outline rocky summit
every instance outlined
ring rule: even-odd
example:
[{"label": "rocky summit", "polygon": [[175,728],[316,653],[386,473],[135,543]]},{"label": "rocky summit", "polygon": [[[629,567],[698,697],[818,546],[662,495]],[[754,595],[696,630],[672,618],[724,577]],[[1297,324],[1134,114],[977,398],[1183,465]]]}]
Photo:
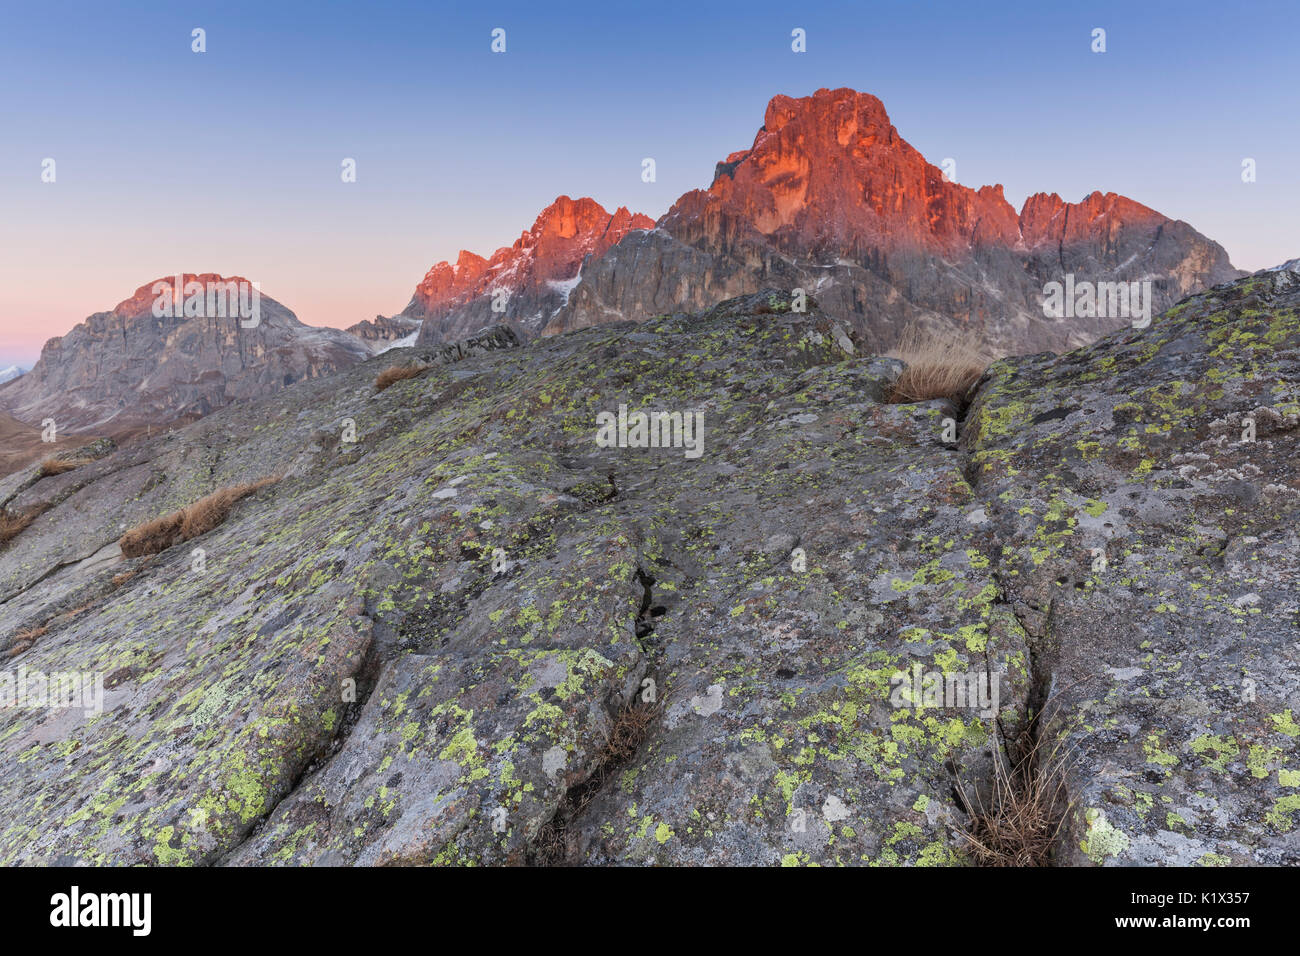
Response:
[{"label": "rocky summit", "polygon": [[505,320],[527,333],[539,333],[564,306],[587,257],[598,257],[633,230],[653,229],[654,220],[621,206],[612,215],[593,199],[562,196],[540,213],[531,229],[523,233],[512,246],[499,249],[488,259],[463,250],[455,263],[441,262],[434,265],[419,284],[402,317],[422,321],[419,340],[423,344],[435,344],[471,334],[488,325]]},{"label": "rocky summit", "polygon": [[820,90],[808,97],[774,96],[752,145],[717,162],[710,187],[685,193],[656,224],[616,215],[617,231],[595,218],[601,243],[589,241],[544,279],[563,279],[543,302],[534,274],[511,265],[539,227],[488,263],[466,253],[454,267],[443,262],[427,275],[406,313],[429,317],[421,334],[424,342],[469,333],[493,321],[508,321],[525,334],[548,334],[687,308],[703,310],[722,299],[773,287],[816,295],[826,313],[855,330],[864,347],[881,352],[894,346],[909,326],[972,333],[997,354],[1068,350],[1129,323],[1110,309],[1059,317],[1044,314],[1044,287],[1053,282],[1145,282],[1150,317],[1190,294],[1239,276],[1223,248],[1191,227],[1123,196],[1097,191],[1072,204],[1054,193],[1032,194],[1018,211],[1004,198],[1002,186],[962,186],[956,165],[934,166],[900,136],[879,98],[849,89]]},{"label": "rocky summit", "polygon": [[404,347],[415,344],[421,325],[421,321],[406,318],[402,316],[386,317],[377,314],[374,320],[364,320],[349,327],[346,331],[364,342],[374,351],[383,351],[392,347]]},{"label": "rocky summit", "polygon": [[52,418],[58,431],[118,436],[193,420],[231,402],[261,397],[294,382],[325,375],[368,358],[372,351],[360,339],[340,330],[306,326],[294,313],[241,277],[186,273],[145,284],[110,311],[93,314],[66,334],[47,341],[33,370],[0,387],[0,407],[22,423],[35,426]]},{"label": "rocky summit", "polygon": [[[1040,756],[1030,773],[1060,775],[1069,804],[1048,860],[1058,865],[1300,863],[1300,275],[1281,270],[1214,286],[1154,318],[1069,353],[999,360],[965,396],[902,405],[891,401],[901,363],[869,354],[854,323],[772,292],[736,298],[707,311],[597,326],[520,343],[510,330],[371,359],[124,447],[87,446],[66,473],[30,467],[0,480],[0,505],[31,521],[0,547],[0,644],[9,654],[0,694],[32,693],[33,675],[86,675],[77,708],[1,708],[0,862],[73,864],[971,864],[1004,746],[1028,740]],[[123,532],[173,513],[184,541],[143,557],[122,557]],[[189,528],[202,499],[233,486],[216,521]],[[844,113],[846,144],[865,136]]]}]

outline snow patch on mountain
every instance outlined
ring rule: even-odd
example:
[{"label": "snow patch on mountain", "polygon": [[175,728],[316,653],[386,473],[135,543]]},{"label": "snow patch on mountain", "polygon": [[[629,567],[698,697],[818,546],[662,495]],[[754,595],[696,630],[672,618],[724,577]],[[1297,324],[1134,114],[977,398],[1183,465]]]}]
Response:
[{"label": "snow patch on mountain", "polygon": [[385,344],[385,345],[377,350],[375,354],[382,354],[397,348],[409,348],[415,345],[419,335],[419,327],[417,326],[415,330],[408,335]]}]

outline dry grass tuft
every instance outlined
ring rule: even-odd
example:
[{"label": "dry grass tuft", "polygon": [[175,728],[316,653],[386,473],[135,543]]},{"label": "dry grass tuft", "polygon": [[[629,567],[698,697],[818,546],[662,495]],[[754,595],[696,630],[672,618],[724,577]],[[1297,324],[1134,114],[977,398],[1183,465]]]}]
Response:
[{"label": "dry grass tuft", "polygon": [[139,525],[127,531],[119,540],[119,545],[125,557],[132,558],[160,552],[167,549],[180,540],[180,529],[184,519],[184,511],[182,510]]},{"label": "dry grass tuft", "polygon": [[595,776],[602,784],[611,771],[634,756],[646,739],[651,728],[660,716],[661,708],[658,704],[645,704],[638,699],[626,706],[620,711],[611,728],[610,735],[602,749]]},{"label": "dry grass tuft", "polygon": [[0,544],[6,543],[16,537],[34,520],[34,515],[27,513],[18,515],[12,514],[4,509],[0,514]]},{"label": "dry grass tuft", "polygon": [[94,458],[81,458],[65,459],[47,458],[40,463],[40,477],[50,477],[63,474],[94,462]]},{"label": "dry grass tuft", "polygon": [[184,510],[180,533],[185,541],[203,534],[217,527],[225,521],[234,503],[243,498],[277,482],[280,478],[276,476],[221,489],[199,500]]},{"label": "dry grass tuft", "polygon": [[132,528],[121,537],[119,544],[124,556],[130,558],[158,553],[183,540],[188,540],[208,532],[223,523],[235,502],[263,488],[278,482],[281,476],[277,475],[246,483],[222,488],[182,509]]},{"label": "dry grass tuft", "polygon": [[889,356],[902,360],[906,367],[888,391],[887,402],[899,404],[946,398],[961,406],[969,390],[980,378],[992,360],[976,336],[970,333],[941,334],[910,326],[904,332],[897,346],[889,352]]},{"label": "dry grass tuft", "polygon": [[596,766],[589,778],[566,793],[553,819],[542,827],[533,843],[531,863],[542,866],[563,865],[569,857],[571,850],[568,837],[569,826],[590,804],[607,780],[636,755],[662,711],[662,703],[646,704],[637,698],[619,712],[612,725],[609,736],[596,758]]},{"label": "dry grass tuft", "polygon": [[44,635],[49,629],[45,626],[39,626],[25,629],[15,634],[11,644],[7,651],[7,657],[12,658],[30,648],[38,638]]},{"label": "dry grass tuft", "polygon": [[4,545],[16,537],[36,520],[47,509],[48,505],[31,507],[24,512],[14,513],[4,509],[0,509],[0,545]]},{"label": "dry grass tuft", "polygon": [[970,815],[970,824],[958,830],[977,864],[992,867],[1048,867],[1072,803],[1066,787],[1069,764],[1058,746],[1045,750],[1033,724],[1019,739],[1030,741],[1021,748],[1006,745],[994,751],[994,776],[987,806],[983,805],[977,793],[973,798],[958,780],[959,794]]},{"label": "dry grass tuft", "polygon": [[426,370],[430,366],[417,364],[391,366],[379,374],[375,383],[376,392],[380,392],[399,381],[412,378]]},{"label": "dry grass tuft", "polygon": [[70,620],[97,606],[98,601],[92,600],[68,611],[61,613],[56,619],[63,620]]}]

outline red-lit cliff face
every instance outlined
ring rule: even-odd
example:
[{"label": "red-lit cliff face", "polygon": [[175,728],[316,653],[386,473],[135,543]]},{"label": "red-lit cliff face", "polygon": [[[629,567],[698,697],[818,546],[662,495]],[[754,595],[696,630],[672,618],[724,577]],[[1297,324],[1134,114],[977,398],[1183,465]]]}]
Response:
[{"label": "red-lit cliff face", "polygon": [[765,288],[805,290],[816,297],[824,311],[853,325],[869,350],[889,349],[907,324],[976,330],[998,352],[1022,352],[1075,347],[1125,323],[1109,316],[1065,321],[1044,318],[1041,299],[1044,285],[1069,273],[1092,282],[1152,279],[1152,310],[1166,308],[1186,295],[1237,276],[1223,249],[1188,226],[1124,197],[1097,191],[1075,204],[1052,194],[1032,195],[1018,214],[998,185],[974,189],[950,180],[899,135],[877,97],[847,89],[821,90],[808,97],[775,96],[752,145],[718,163],[710,187],[684,194],[651,232],[631,234],[587,267],[564,308],[545,326],[544,334],[627,318],[707,308],[720,300]]},{"label": "red-lit cliff face", "polygon": [[974,190],[952,182],[900,137],[877,97],[850,90],[835,90],[800,99],[777,95],[768,105],[763,124],[750,149],[734,153],[718,165],[711,187],[684,195],[660,223],[681,241],[721,246],[758,234],[783,250],[802,253],[832,250],[915,248],[950,255],[977,241],[1014,245],[1018,238],[1017,215],[997,186]]},{"label": "red-lit cliff face", "polygon": [[[402,314],[412,318],[440,320],[449,313],[499,289],[509,292],[512,303],[510,313],[522,322],[536,309],[545,318],[567,297],[567,284],[577,276],[586,255],[601,255],[633,229],[654,229],[654,221],[641,214],[632,214],[623,206],[611,214],[591,198],[572,199],[563,195],[541,212],[530,230],[524,232],[512,246],[500,248],[488,259],[463,250],[454,265],[443,261],[433,266],[417,287],[411,302]],[[450,328],[444,324],[436,327],[441,334],[430,340],[446,338],[470,329]],[[428,325],[430,336],[435,330],[434,324]]]},{"label": "red-lit cliff face", "polygon": [[1026,246],[1035,247],[1046,242],[1069,243],[1114,240],[1127,228],[1138,227],[1154,228],[1169,220],[1157,212],[1126,197],[1096,191],[1079,203],[1067,203],[1055,193],[1040,193],[1030,196],[1023,205],[1019,218],[1020,231]]},{"label": "red-lit cliff face", "polygon": [[717,166],[712,186],[683,195],[660,224],[681,241],[723,247],[756,235],[786,251],[801,253],[871,249],[880,251],[913,250],[964,258],[974,246],[1032,247],[1045,242],[1077,242],[1105,239],[1133,227],[1154,227],[1167,220],[1157,212],[1122,196],[1097,192],[1072,205],[1053,193],[1030,196],[1019,215],[1004,197],[1001,184],[973,189],[950,180],[899,135],[877,97],[842,88],[799,99],[777,95],[768,105],[763,126],[750,149],[733,153]]},{"label": "red-lit cliff face", "polygon": [[[974,328],[999,352],[1072,348],[1124,323],[1104,317],[1064,322],[1043,317],[1042,286],[1069,273],[1092,282],[1152,279],[1152,307],[1157,312],[1188,294],[1237,276],[1223,249],[1188,226],[1120,195],[1096,192],[1073,204],[1052,193],[1032,195],[1018,213],[997,185],[974,189],[950,180],[899,135],[877,97],[842,88],[798,98],[780,95],[771,99],[753,144],[717,164],[710,187],[685,193],[656,224],[621,209],[611,217],[592,201],[559,199],[512,248],[499,250],[489,261],[463,252],[455,267],[442,262],[427,274],[405,314],[428,319],[420,333],[422,343],[454,338],[504,320],[526,334],[550,334],[594,324],[707,308],[724,299],[768,288],[803,289],[816,296],[823,310],[854,325],[868,349],[888,349],[906,325]],[[491,312],[487,293],[500,288],[512,293],[504,312]]]},{"label": "red-lit cliff face", "polygon": [[[167,310],[181,315],[184,303],[184,288],[196,283],[204,288],[221,286],[224,293],[233,285],[237,289],[252,290],[252,283],[244,277],[238,276],[225,277],[214,273],[184,273],[162,277],[137,289],[130,297],[121,301],[108,313],[97,313],[97,315],[107,315],[120,319],[131,320],[153,315],[155,303],[159,302],[161,297],[166,297],[167,289],[172,291],[172,300]],[[250,302],[252,292],[246,292]],[[162,283],[166,285],[166,289],[161,288]],[[178,307],[177,298],[181,300]]]}]

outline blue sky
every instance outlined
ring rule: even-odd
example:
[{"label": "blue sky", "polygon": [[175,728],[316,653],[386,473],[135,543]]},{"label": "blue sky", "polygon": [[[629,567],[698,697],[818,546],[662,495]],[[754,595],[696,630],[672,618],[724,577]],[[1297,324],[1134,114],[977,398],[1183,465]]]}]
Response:
[{"label": "blue sky", "polygon": [[[513,241],[558,194],[587,195],[657,217],[685,190],[709,185],[715,161],[751,144],[769,97],[847,85],[880,96],[900,133],[934,163],[951,156],[965,185],[1002,183],[1012,204],[1041,189],[1075,201],[1094,189],[1119,192],[1191,224],[1226,247],[1235,265],[1252,270],[1300,255],[1300,196],[1294,6],[1283,3],[919,3],[575,4],[301,3],[13,3],[6,0],[0,46],[0,237],[0,366],[34,361],[41,343],[156,277],[183,269],[245,275],[310,323],[340,325],[400,310],[427,267],[466,248],[485,254]],[[492,28],[507,30],[507,53],[490,53]],[[789,50],[793,27],[807,30],[808,53]],[[357,160],[358,182],[340,182],[342,158]],[[1107,53],[1089,50],[1094,27],[1107,29]],[[1257,160],[1258,182],[1240,182],[1244,157]],[[194,27],[207,30],[207,53],[190,52]],[[642,183],[640,162],[655,157],[658,182]],[[39,181],[46,156],[57,162],[55,184]]]}]

